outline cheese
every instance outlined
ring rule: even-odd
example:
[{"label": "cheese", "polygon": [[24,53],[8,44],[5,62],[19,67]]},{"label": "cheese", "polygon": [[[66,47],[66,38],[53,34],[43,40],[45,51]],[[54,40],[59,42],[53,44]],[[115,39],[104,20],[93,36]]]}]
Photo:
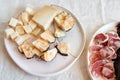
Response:
[{"label": "cheese", "polygon": [[55,31],[54,35],[56,36],[54,37],[64,37],[65,36],[65,32],[60,29],[56,24],[57,23],[54,23]]},{"label": "cheese", "polygon": [[23,27],[26,33],[31,33],[32,31],[31,27],[28,25],[27,25],[23,26]]},{"label": "cheese", "polygon": [[26,35],[18,36],[15,40],[15,42],[19,45],[21,45],[23,42],[31,37],[32,36],[28,34],[24,34]]},{"label": "cheese", "polygon": [[35,12],[33,6],[29,4],[27,4],[27,6],[25,10],[25,11],[31,15],[33,15]]},{"label": "cheese", "polygon": [[14,18],[11,18],[9,22],[9,26],[13,27],[17,27],[16,26],[18,22],[18,20]]},{"label": "cheese", "polygon": [[33,31],[37,26],[37,24],[31,20],[29,23],[29,25]]},{"label": "cheese", "polygon": [[21,17],[24,24],[27,24],[29,21],[29,14],[26,12],[22,12]]},{"label": "cheese", "polygon": [[20,35],[26,34],[25,33],[25,32],[22,26],[16,26],[15,31]]},{"label": "cheese", "polygon": [[51,31],[47,30],[41,34],[40,37],[45,40],[49,42],[50,42],[50,43],[55,41],[55,38]]},{"label": "cheese", "polygon": [[33,45],[42,52],[46,50],[47,50],[48,46],[49,48],[49,43],[46,41],[39,38],[39,39],[36,40],[32,42]]},{"label": "cheese", "polygon": [[32,53],[38,56],[39,57],[40,57],[44,54],[42,53],[38,50],[39,49],[34,48],[32,51]]},{"label": "cheese", "polygon": [[10,36],[12,40],[13,40],[20,35],[16,32],[13,32]]},{"label": "cheese", "polygon": [[57,49],[55,48],[52,49],[45,52],[44,53],[44,54],[41,58],[46,61],[50,61],[54,59],[57,54]]},{"label": "cheese", "polygon": [[7,38],[10,38],[10,35],[15,32],[14,31],[12,28],[9,28],[5,30],[5,34]]},{"label": "cheese", "polygon": [[50,25],[53,20],[53,19],[60,11],[57,9],[53,7],[49,6],[45,6],[39,10],[33,17],[32,20],[34,21],[41,26],[43,26],[41,27],[45,30],[48,29]]},{"label": "cheese", "polygon": [[41,31],[41,29],[37,27],[37,28],[34,29],[32,33],[33,35],[37,36]]}]

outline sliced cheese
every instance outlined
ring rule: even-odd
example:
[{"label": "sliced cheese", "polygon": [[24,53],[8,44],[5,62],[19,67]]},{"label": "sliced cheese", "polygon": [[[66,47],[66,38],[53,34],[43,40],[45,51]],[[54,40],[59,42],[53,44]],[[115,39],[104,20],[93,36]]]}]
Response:
[{"label": "sliced cheese", "polygon": [[39,24],[39,25],[43,27],[44,30],[48,29],[50,25],[53,20],[53,19],[59,12],[59,10],[53,7],[49,6],[45,6],[39,10],[33,17],[32,20]]}]

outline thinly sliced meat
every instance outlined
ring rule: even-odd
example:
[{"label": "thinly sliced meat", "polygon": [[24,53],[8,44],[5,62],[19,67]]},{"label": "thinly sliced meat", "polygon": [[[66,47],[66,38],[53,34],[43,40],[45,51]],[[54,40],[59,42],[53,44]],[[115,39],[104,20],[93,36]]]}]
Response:
[{"label": "thinly sliced meat", "polygon": [[101,56],[100,56],[99,52],[95,52],[97,53],[93,53],[90,57],[90,63],[92,64],[99,60],[101,60]]},{"label": "thinly sliced meat", "polygon": [[111,47],[112,47],[116,52],[119,47],[120,49],[120,38],[112,38],[108,40],[108,46]]},{"label": "thinly sliced meat", "polygon": [[108,40],[108,35],[102,34],[104,33],[100,33],[96,35],[94,39],[94,41],[97,45],[98,44],[106,45]]},{"label": "thinly sliced meat", "polygon": [[105,34],[109,36],[109,39],[113,38],[117,38],[118,36],[118,34],[116,32],[113,31],[109,32],[108,32]]},{"label": "thinly sliced meat", "polygon": [[102,59],[106,58],[107,59],[116,59],[117,56],[113,48],[106,46],[107,47],[103,47],[100,51],[100,55]]},{"label": "thinly sliced meat", "polygon": [[105,64],[102,70],[102,72],[103,76],[107,78],[108,79],[114,78],[115,76],[114,71],[113,62],[111,60],[109,63]]},{"label": "thinly sliced meat", "polygon": [[102,71],[103,70],[101,70],[103,66],[107,63],[107,60],[99,60],[97,61],[90,66],[92,74],[95,75],[100,75]]},{"label": "thinly sliced meat", "polygon": [[92,45],[94,46],[90,46],[89,50],[91,53],[95,53],[99,51],[102,47],[101,45]]},{"label": "thinly sliced meat", "polygon": [[93,73],[91,73],[97,77],[100,76],[102,76],[102,72],[103,66],[99,66],[98,68],[94,69]]},{"label": "thinly sliced meat", "polygon": [[102,72],[103,76],[107,78],[108,79],[109,79],[114,77],[114,73],[113,70],[112,70],[108,67],[103,67]]},{"label": "thinly sliced meat", "polygon": [[97,68],[101,66],[105,66],[103,65],[107,63],[107,60],[99,60],[95,62],[96,63],[91,64],[92,71],[93,71]]}]

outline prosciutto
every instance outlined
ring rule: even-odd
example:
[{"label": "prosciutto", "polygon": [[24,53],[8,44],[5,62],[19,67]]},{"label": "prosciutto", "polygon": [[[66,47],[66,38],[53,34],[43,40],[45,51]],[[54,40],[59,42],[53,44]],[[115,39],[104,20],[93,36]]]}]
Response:
[{"label": "prosciutto", "polygon": [[112,47],[116,52],[119,47],[120,49],[120,38],[112,38],[108,40],[108,46],[111,47]]},{"label": "prosciutto", "polygon": [[103,33],[99,33],[99,34],[95,36],[94,41],[96,44],[106,44],[106,43],[108,40],[108,35],[106,35]]},{"label": "prosciutto", "polygon": [[107,46],[103,47],[100,51],[100,55],[104,60],[104,58],[109,59],[116,59],[117,56],[114,49],[110,47]]},{"label": "prosciutto", "polygon": [[91,54],[90,57],[90,65],[91,73],[95,76],[97,77],[98,76],[104,77],[102,78],[107,80],[111,79],[110,80],[114,78],[115,78],[115,74],[113,65],[113,61],[112,60],[117,58],[117,56],[116,52],[120,47],[120,38],[119,38],[117,33],[113,31],[114,32],[100,33],[95,36],[93,42],[94,40],[94,44],[92,46],[91,45],[89,50]]}]

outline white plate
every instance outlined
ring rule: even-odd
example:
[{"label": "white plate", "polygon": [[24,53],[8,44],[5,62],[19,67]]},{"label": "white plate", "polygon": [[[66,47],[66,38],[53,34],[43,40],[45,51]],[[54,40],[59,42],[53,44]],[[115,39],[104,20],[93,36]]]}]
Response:
[{"label": "white plate", "polygon": [[57,6],[56,7],[60,8],[69,13],[74,17],[75,21],[75,23],[73,29],[72,29],[68,32],[67,33],[66,37],[64,38],[62,42],[66,42],[70,43],[71,47],[71,55],[67,56],[63,56],[59,54],[56,56],[54,60],[50,62],[46,62],[39,59],[34,58],[30,59],[26,59],[25,56],[18,51],[17,46],[14,42],[8,39],[4,38],[5,45],[8,52],[8,53],[15,63],[21,68],[25,71],[33,75],[45,77],[46,76],[51,76],[56,75],[64,71],[70,67],[80,56],[84,48],[85,42],[86,41],[84,31],[79,22],[73,14],[67,10],[61,7]]},{"label": "white plate", "polygon": [[93,76],[91,72],[89,67],[90,63],[89,59],[91,54],[89,51],[89,47],[94,44],[93,40],[96,35],[100,33],[105,33],[109,31],[116,30],[115,26],[119,23],[117,22],[114,22],[107,24],[103,26],[98,30],[96,31],[92,38],[88,47],[87,60],[87,66],[89,74],[92,80],[101,80],[103,79],[99,79]]}]

